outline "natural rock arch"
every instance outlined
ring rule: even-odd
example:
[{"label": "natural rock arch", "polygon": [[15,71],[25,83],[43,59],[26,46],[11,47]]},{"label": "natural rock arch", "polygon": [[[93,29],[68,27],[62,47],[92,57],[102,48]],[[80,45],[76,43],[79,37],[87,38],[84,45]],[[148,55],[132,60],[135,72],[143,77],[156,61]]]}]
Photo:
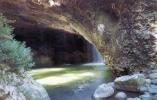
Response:
[{"label": "natural rock arch", "polygon": [[[0,12],[7,16],[11,20],[17,20],[13,25],[16,27],[23,27],[21,28],[36,26],[48,27],[49,28],[66,30],[67,31],[82,35],[85,39],[94,44],[103,56],[107,63],[115,69],[124,69],[132,71],[136,69],[141,70],[151,65],[156,63],[156,53],[154,49],[156,47],[154,33],[151,29],[149,25],[152,20],[147,20],[151,18],[152,12],[141,12],[145,10],[153,11],[154,4],[156,4],[156,0],[151,0],[147,2],[143,0],[88,0],[30,0],[18,0],[14,1],[4,0],[0,0]],[[146,15],[148,18],[142,18]],[[147,15],[151,15],[151,16],[147,16]]]}]

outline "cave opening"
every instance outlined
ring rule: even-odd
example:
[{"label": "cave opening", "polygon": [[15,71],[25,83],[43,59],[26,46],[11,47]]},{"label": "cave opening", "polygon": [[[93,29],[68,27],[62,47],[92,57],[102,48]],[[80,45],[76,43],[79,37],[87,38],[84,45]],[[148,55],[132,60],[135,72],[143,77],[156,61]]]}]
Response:
[{"label": "cave opening", "polygon": [[27,46],[31,48],[33,53],[33,57],[34,61],[38,67],[47,67],[66,64],[68,65],[71,64],[78,64],[89,63],[93,62],[96,63],[101,62],[103,61],[100,54],[97,51],[94,45],[93,45],[86,40],[81,36],[75,33],[65,32],[67,31],[53,29],[40,27],[32,27],[28,28],[24,27],[26,28],[15,28],[14,32],[15,34],[15,39],[17,39],[19,41],[25,42]]}]

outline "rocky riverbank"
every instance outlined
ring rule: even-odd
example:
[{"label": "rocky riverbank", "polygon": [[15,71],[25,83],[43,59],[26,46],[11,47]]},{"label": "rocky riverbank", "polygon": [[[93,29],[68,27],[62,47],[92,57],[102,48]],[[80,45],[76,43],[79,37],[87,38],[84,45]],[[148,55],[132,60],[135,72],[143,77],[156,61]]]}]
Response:
[{"label": "rocky riverbank", "polygon": [[13,68],[9,67],[10,66],[0,64],[0,100],[50,100],[50,99],[45,89],[38,83],[34,80],[33,79],[26,71],[22,70],[18,69],[20,70],[13,70]]},{"label": "rocky riverbank", "polygon": [[[112,100],[157,100],[157,69],[153,70],[152,70],[146,73],[140,73],[131,75],[127,75],[119,77],[117,77],[114,81],[109,83],[105,83],[99,86],[95,91],[94,95],[93,95],[96,100],[98,99],[99,100],[103,99],[107,100],[111,100],[111,98],[115,98]],[[130,96],[129,93],[134,93],[137,95],[135,96]]]}]

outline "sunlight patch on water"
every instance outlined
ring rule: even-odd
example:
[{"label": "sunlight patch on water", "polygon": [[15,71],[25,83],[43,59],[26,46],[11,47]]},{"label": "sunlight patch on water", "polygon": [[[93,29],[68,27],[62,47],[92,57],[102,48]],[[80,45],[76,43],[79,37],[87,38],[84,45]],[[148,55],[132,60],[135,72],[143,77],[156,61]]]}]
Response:
[{"label": "sunlight patch on water", "polygon": [[40,74],[47,72],[57,72],[66,70],[66,68],[44,68],[40,69],[37,69],[29,71],[29,72],[31,75]]},{"label": "sunlight patch on water", "polygon": [[82,64],[82,66],[97,66],[106,65],[103,63],[85,63],[87,64]]},{"label": "sunlight patch on water", "polygon": [[83,73],[75,73],[65,74],[57,76],[52,76],[40,79],[36,80],[38,82],[43,85],[52,85],[50,86],[56,85],[60,85],[67,84],[68,83],[77,81],[85,79],[90,77],[92,77],[90,78],[95,77],[95,73],[93,72],[85,72]]}]

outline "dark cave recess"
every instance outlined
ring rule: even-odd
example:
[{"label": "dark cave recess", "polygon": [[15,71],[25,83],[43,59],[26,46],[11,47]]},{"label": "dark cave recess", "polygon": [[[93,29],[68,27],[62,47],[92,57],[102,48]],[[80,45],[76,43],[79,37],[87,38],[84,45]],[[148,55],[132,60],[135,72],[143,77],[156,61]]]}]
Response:
[{"label": "dark cave recess", "polygon": [[75,64],[86,63],[91,62],[93,57],[92,53],[92,49],[91,49],[93,45],[91,44],[87,41],[81,36],[76,34],[67,32],[62,30],[58,30],[46,28],[36,27],[33,27],[29,28],[15,28],[14,32],[15,36],[15,39],[26,42],[26,45],[32,49],[33,55],[34,60],[37,66],[50,66],[66,64]]}]

